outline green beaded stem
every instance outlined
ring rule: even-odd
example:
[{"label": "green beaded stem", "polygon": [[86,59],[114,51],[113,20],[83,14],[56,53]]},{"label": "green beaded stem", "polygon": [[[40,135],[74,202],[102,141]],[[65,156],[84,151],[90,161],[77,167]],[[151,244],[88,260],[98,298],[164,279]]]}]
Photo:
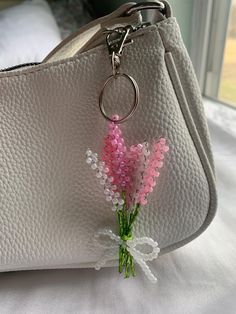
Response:
[{"label": "green beaded stem", "polygon": [[132,240],[133,238],[132,231],[133,233],[133,226],[136,219],[139,213],[140,209],[140,204],[137,204],[131,212],[127,207],[125,199],[125,194],[123,191],[122,196],[125,202],[122,209],[117,211],[118,222],[119,226],[119,235],[123,242],[119,247],[119,273],[121,273],[125,270],[125,278],[129,278],[131,275],[134,276],[136,275],[135,270],[134,258],[133,257],[129,252],[127,249],[126,242],[128,240]]}]

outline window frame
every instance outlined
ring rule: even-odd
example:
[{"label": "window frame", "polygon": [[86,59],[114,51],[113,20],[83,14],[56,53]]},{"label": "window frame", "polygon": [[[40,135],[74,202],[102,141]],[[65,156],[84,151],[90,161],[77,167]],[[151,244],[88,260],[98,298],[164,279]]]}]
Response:
[{"label": "window frame", "polygon": [[191,39],[190,56],[193,63],[202,94],[207,97],[226,105],[233,107],[231,103],[226,103],[218,98],[221,78],[227,36],[232,0],[199,0],[194,2],[193,11],[192,26]]}]

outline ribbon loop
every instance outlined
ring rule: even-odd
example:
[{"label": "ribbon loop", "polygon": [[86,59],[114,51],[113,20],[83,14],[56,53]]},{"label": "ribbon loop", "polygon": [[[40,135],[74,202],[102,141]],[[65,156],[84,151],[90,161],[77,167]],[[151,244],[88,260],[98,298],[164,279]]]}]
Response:
[{"label": "ribbon loop", "polygon": [[[118,256],[118,249],[120,245],[125,245],[127,249],[134,259],[140,266],[149,280],[154,283],[156,283],[157,279],[152,273],[150,269],[146,263],[146,261],[151,261],[156,258],[157,258],[160,251],[159,246],[158,248],[158,243],[151,238],[147,237],[134,238],[130,237],[120,239],[122,238],[116,235],[109,229],[100,229],[94,236],[95,243],[101,247],[107,250],[102,258],[95,264],[95,269],[99,270],[103,266],[105,265],[107,261],[112,260]],[[142,245],[146,249],[143,251],[135,247],[138,245]],[[146,254],[147,247],[151,248],[151,252]]]},{"label": "ribbon loop", "polygon": [[[153,239],[146,237],[141,237],[143,238],[138,238],[133,240],[133,241],[128,240],[127,243],[127,248],[133,257],[136,256],[136,258],[139,258],[145,261],[151,261],[156,258],[157,258],[158,254],[160,251],[159,246],[158,248],[158,243],[153,240]],[[145,245],[145,249],[148,247],[149,247],[153,250],[149,253],[145,253],[146,251],[146,249],[144,252],[139,249],[136,248],[137,245]]]},{"label": "ribbon loop", "polygon": [[114,234],[112,230],[108,229],[99,229],[95,235],[94,236],[94,240],[96,243],[96,244],[105,249],[116,248],[118,248],[121,243],[122,242],[120,237]]}]

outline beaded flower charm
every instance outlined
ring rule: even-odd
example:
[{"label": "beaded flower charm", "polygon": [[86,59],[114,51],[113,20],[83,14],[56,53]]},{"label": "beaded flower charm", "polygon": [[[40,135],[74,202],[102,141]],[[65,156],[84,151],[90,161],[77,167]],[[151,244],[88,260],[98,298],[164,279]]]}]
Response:
[{"label": "beaded flower charm", "polygon": [[[95,268],[100,269],[109,260],[115,259],[119,251],[119,273],[125,272],[125,277],[135,276],[135,261],[140,266],[150,280],[155,283],[157,281],[145,261],[150,261],[157,257],[160,250],[157,243],[153,239],[146,237],[138,238],[134,238],[133,233],[133,227],[142,206],[146,205],[148,201],[148,196],[153,190],[156,184],[157,179],[160,175],[159,171],[163,166],[164,158],[165,154],[169,149],[165,138],[161,138],[150,145],[149,143],[145,142],[141,144],[133,145],[128,149],[126,145],[119,125],[114,122],[109,122],[109,129],[108,134],[105,138],[100,162],[98,159],[98,154],[93,152],[88,148],[86,152],[86,161],[95,172],[95,174],[104,188],[104,192],[106,200],[111,203],[111,208],[117,215],[119,230],[118,236],[108,229],[99,230],[95,235],[95,239],[98,245],[102,246],[106,250],[103,257],[97,263]],[[140,244],[151,247],[152,251],[150,253],[146,253],[135,247]],[[104,246],[104,241],[100,241],[103,236],[108,237],[108,243]]]}]

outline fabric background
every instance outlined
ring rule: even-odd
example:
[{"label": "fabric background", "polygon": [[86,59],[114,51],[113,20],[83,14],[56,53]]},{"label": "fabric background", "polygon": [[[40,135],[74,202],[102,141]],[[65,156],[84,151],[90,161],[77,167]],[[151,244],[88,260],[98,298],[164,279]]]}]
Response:
[{"label": "fabric background", "polygon": [[61,35],[63,39],[70,35],[71,33],[75,32],[82,26],[86,24],[92,20],[92,19],[87,9],[87,1],[79,0],[54,0],[49,2],[52,11],[56,21],[59,27]]},{"label": "fabric background", "polygon": [[33,0],[31,1],[24,1],[22,4],[0,11],[0,69],[28,62],[41,62],[51,50],[61,41],[61,37],[59,29],[49,6],[45,0]]}]

